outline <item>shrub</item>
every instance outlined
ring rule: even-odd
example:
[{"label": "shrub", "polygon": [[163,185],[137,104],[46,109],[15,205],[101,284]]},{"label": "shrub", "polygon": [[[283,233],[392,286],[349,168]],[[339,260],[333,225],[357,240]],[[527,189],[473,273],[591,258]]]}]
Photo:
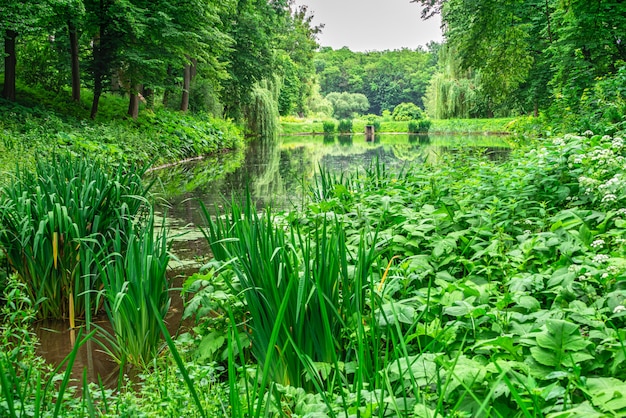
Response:
[{"label": "shrub", "polygon": [[340,133],[351,133],[352,131],[353,125],[353,121],[350,119],[343,119],[339,121],[338,128],[337,128]]},{"label": "shrub", "polygon": [[335,128],[336,126],[334,121],[330,120],[327,120],[323,121],[323,132],[327,134],[331,134],[335,132]]},{"label": "shrub", "polygon": [[408,132],[411,133],[427,133],[432,125],[432,121],[430,119],[426,118],[427,119],[416,120],[412,120],[408,122]]},{"label": "shrub", "polygon": [[404,102],[406,103],[401,103],[394,108],[392,115],[393,120],[398,121],[403,121],[418,120],[424,118],[424,114],[422,110],[416,105],[412,103],[408,103]]}]

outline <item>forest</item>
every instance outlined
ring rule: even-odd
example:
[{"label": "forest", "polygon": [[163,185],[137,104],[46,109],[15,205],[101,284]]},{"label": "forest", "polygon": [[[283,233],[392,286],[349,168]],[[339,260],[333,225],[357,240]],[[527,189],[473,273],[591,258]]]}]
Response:
[{"label": "forest", "polygon": [[[620,0],[415,0],[416,22],[441,15],[444,41],[413,49],[357,52],[320,45],[312,11],[289,0],[0,0],[0,29],[4,58],[0,77],[0,416],[15,417],[414,417],[626,417],[626,5]],[[65,343],[63,350],[50,349],[44,335]],[[61,351],[60,360],[49,361],[47,351]]]}]

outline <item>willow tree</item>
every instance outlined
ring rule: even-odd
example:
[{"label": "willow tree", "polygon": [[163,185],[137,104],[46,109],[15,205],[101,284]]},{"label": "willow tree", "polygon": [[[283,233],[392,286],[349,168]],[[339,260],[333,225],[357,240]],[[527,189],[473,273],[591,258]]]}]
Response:
[{"label": "willow tree", "polygon": [[447,45],[443,45],[439,53],[438,71],[432,77],[425,95],[425,105],[427,112],[430,116],[438,119],[459,118],[469,118],[477,103],[477,86],[480,78],[471,70],[462,70],[459,58],[454,49]]},{"label": "willow tree", "polygon": [[251,132],[259,135],[264,139],[270,140],[276,137],[278,129],[278,119],[279,115],[278,108],[278,93],[280,89],[276,82],[270,82],[265,80],[254,85],[249,96],[249,102],[244,111],[247,122],[248,128]]}]

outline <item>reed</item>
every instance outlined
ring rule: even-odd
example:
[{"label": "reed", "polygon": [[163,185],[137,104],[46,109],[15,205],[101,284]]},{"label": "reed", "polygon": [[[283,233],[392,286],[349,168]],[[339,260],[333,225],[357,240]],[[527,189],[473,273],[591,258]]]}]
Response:
[{"label": "reed", "polygon": [[[148,215],[145,225],[141,227],[127,226],[127,237],[118,229],[111,243],[112,253],[105,257],[97,255],[98,272],[103,284],[104,306],[115,335],[108,335],[102,330],[112,350],[107,348],[115,360],[121,363],[126,362],[145,368],[158,355],[162,342],[160,324],[164,319],[170,306],[169,285],[166,273],[170,256],[169,255],[165,224],[161,225],[159,234],[155,236],[154,216],[152,212]],[[133,220],[126,220],[130,225]]]},{"label": "reed", "polygon": [[0,221],[4,227],[0,232],[0,246],[5,250],[9,263],[27,285],[31,299],[38,304],[40,318],[73,318],[90,314],[96,307],[90,292],[100,287],[101,283],[94,271],[89,254],[95,247],[102,248],[120,231],[124,232],[129,224],[127,220],[140,216],[145,204],[150,185],[144,185],[142,179],[145,169],[137,167],[107,169],[97,162],[68,156],[56,156],[51,159],[39,162],[34,173],[23,170],[18,167],[15,181],[0,191]]},{"label": "reed", "polygon": [[[316,229],[285,231],[268,210],[262,215],[257,214],[249,198],[242,204],[233,201],[228,213],[212,218],[204,207],[207,228],[204,232],[216,259],[227,264],[236,274],[248,312],[246,325],[250,330],[252,352],[264,373],[268,373],[271,381],[285,385],[310,386],[310,377],[305,376],[306,364],[302,360],[303,356],[313,363],[332,364],[356,356],[354,345],[346,340],[350,327],[361,322],[367,309],[365,299],[372,266],[377,254],[374,249],[367,246],[365,236],[356,254],[349,254],[345,240],[344,225],[337,219],[323,220]],[[361,347],[361,360],[365,360],[367,349]],[[352,268],[352,259],[360,260],[357,269]]]}]

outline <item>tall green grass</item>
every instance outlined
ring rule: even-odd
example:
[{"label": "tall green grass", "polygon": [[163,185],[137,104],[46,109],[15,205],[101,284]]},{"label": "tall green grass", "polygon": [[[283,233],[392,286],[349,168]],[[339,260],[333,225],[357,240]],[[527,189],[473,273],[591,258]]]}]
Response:
[{"label": "tall green grass", "polygon": [[122,230],[117,230],[110,244],[111,248],[104,251],[113,251],[106,256],[96,256],[99,276],[103,285],[104,304],[106,312],[112,326],[114,335],[108,335],[107,340],[112,349],[108,349],[116,361],[123,364],[127,363],[146,368],[159,352],[162,342],[159,324],[163,322],[170,305],[169,285],[166,273],[169,260],[169,256],[165,225],[161,225],[159,234],[155,239],[154,215],[150,213],[144,226],[132,226],[133,220],[126,220],[130,224],[126,229],[127,237]]},{"label": "tall green grass", "polygon": [[0,221],[4,227],[0,232],[0,245],[6,252],[8,261],[26,284],[31,298],[39,307],[39,316],[43,318],[74,318],[89,314],[97,308],[92,293],[102,285],[91,262],[94,248],[107,248],[115,235],[128,236],[129,221],[142,215],[150,185],[144,185],[142,179],[145,169],[132,166],[109,169],[96,162],[86,159],[67,156],[56,156],[52,159],[39,162],[34,173],[18,168],[15,180],[0,191]]}]

